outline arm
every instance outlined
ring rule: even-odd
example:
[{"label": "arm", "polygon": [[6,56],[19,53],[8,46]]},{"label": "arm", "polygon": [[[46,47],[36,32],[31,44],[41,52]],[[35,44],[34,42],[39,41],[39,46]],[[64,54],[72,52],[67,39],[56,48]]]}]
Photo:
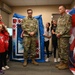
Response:
[{"label": "arm", "polygon": [[29,35],[30,31],[29,33],[29,28],[27,28],[26,23],[24,18],[21,23],[21,27],[23,31],[27,32]]},{"label": "arm", "polygon": [[23,35],[24,31],[22,31],[21,36],[22,39],[23,37]]},{"label": "arm", "polygon": [[69,33],[72,23],[71,18],[71,16],[67,16],[66,22],[65,26],[63,30],[59,32],[60,35],[64,35],[65,33]]},{"label": "arm", "polygon": [[51,38],[51,36],[44,35],[44,37]]},{"label": "arm", "polygon": [[28,33],[32,36],[36,34],[38,30],[38,22],[39,21],[35,20],[35,28],[33,32],[30,32]]},{"label": "arm", "polygon": [[66,33],[69,33],[72,25],[72,17],[70,15],[67,19],[66,28]]},{"label": "arm", "polygon": [[51,33],[54,34],[55,34],[55,30],[54,32],[53,27],[51,27]]},{"label": "arm", "polygon": [[52,34],[55,34],[54,30],[52,30]]},{"label": "arm", "polygon": [[38,21],[36,19],[35,23],[36,27],[34,31],[34,34],[36,34],[38,30]]},{"label": "arm", "polygon": [[58,26],[57,25],[56,33],[54,33],[58,36],[56,37],[59,37],[65,34],[69,33],[71,26],[72,22],[71,24],[71,16],[68,15],[66,18],[66,21],[65,26],[62,30],[62,31],[59,32]]},{"label": "arm", "polygon": [[[51,38],[51,31],[49,30],[49,35],[48,36],[46,34],[43,34],[44,35],[44,37]],[[44,32],[45,33],[45,32]]]}]

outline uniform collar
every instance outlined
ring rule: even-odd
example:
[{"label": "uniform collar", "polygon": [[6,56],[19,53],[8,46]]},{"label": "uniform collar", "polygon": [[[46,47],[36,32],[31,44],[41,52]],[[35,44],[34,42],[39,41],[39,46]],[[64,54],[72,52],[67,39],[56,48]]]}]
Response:
[{"label": "uniform collar", "polygon": [[64,14],[59,17],[63,17],[67,14],[65,12]]},{"label": "uniform collar", "polygon": [[26,18],[33,20],[35,18],[31,17],[32,18],[29,17]]}]

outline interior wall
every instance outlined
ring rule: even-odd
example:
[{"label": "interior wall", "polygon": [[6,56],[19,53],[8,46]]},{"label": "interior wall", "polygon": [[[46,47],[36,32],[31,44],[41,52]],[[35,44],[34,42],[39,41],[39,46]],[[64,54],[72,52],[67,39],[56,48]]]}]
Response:
[{"label": "interior wall", "polygon": [[71,3],[71,8],[73,8],[75,4],[75,0],[73,0],[72,5]]},{"label": "interior wall", "polygon": [[[33,10],[33,16],[40,15],[42,15],[43,23],[44,26],[46,23],[47,22],[51,22],[51,15],[56,13],[60,13],[58,11],[58,7],[60,6],[54,6],[56,5],[52,6],[28,6],[16,7],[12,7],[13,11],[13,12],[9,17],[9,27],[12,27],[12,17],[14,13],[17,13],[22,15],[27,16],[27,10],[28,8],[32,8]],[[50,42],[49,50],[53,50],[52,49],[51,39]],[[66,5],[67,8],[70,9],[70,5]]]},{"label": "interior wall", "polygon": [[2,20],[7,27],[9,26],[9,14],[1,10]]},{"label": "interior wall", "polygon": [[1,11],[0,9],[0,13],[1,15]]},{"label": "interior wall", "polygon": [[0,9],[0,13],[2,16],[2,20],[7,27],[9,27],[9,14],[1,10]]},{"label": "interior wall", "polygon": [[[51,22],[51,15],[54,13],[58,13],[58,7],[60,6],[23,6],[21,7],[12,7],[13,11],[13,12],[9,17],[9,27],[12,27],[12,17],[14,13],[16,13],[27,16],[27,10],[28,8],[32,8],[33,10],[33,16],[40,15],[42,15],[43,23],[45,26],[46,22]],[[70,6],[70,5],[66,5],[66,6],[69,10]]]}]

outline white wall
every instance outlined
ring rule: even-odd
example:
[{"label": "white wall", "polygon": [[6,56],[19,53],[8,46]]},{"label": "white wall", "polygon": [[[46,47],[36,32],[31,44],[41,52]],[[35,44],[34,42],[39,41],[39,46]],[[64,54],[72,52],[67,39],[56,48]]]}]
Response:
[{"label": "white wall", "polygon": [[9,26],[9,14],[3,11],[1,11],[2,19],[2,20],[6,26]]},{"label": "white wall", "polygon": [[[9,27],[12,27],[12,17],[14,13],[17,13],[22,15],[27,16],[27,10],[28,8],[32,8],[33,10],[33,16],[40,15],[41,14],[42,15],[43,23],[45,26],[46,22],[51,22],[51,15],[55,13],[60,13],[58,11],[58,7],[60,6],[55,5],[53,6],[28,6],[16,7],[12,7],[13,11],[13,12],[9,17]],[[52,43],[51,45],[51,39],[50,41],[50,48],[49,49],[51,50],[52,45],[51,47]],[[67,8],[70,9],[70,5],[66,5]]]},{"label": "white wall", "polygon": [[[34,12],[33,15],[33,16],[40,15],[41,13],[43,21],[43,22],[45,26],[46,22],[51,22],[51,15],[54,13],[58,13],[58,7],[60,6],[54,6],[56,5],[52,6],[30,6],[16,7],[12,7],[13,11],[13,12],[9,17],[9,26],[12,27],[12,17],[14,13],[17,13],[22,15],[27,16],[27,10],[28,8],[32,8]],[[67,8],[70,8],[70,5],[67,5]]]},{"label": "white wall", "polygon": [[75,4],[75,0],[73,0],[72,5],[71,3],[71,8],[73,8]]}]

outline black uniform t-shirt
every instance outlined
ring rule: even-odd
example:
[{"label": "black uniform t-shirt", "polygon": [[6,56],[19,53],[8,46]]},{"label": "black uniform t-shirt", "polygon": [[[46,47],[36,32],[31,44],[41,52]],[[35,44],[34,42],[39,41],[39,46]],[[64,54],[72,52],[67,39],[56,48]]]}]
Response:
[{"label": "black uniform t-shirt", "polygon": [[[53,26],[52,24],[51,31],[52,29],[55,33],[57,26]],[[52,38],[54,39],[58,39],[57,38],[55,34],[52,34]]]},{"label": "black uniform t-shirt", "polygon": [[[57,47],[57,36],[54,34],[52,34],[52,43],[54,47]],[[55,33],[57,26],[52,25],[51,30],[52,32],[52,29]]]}]

